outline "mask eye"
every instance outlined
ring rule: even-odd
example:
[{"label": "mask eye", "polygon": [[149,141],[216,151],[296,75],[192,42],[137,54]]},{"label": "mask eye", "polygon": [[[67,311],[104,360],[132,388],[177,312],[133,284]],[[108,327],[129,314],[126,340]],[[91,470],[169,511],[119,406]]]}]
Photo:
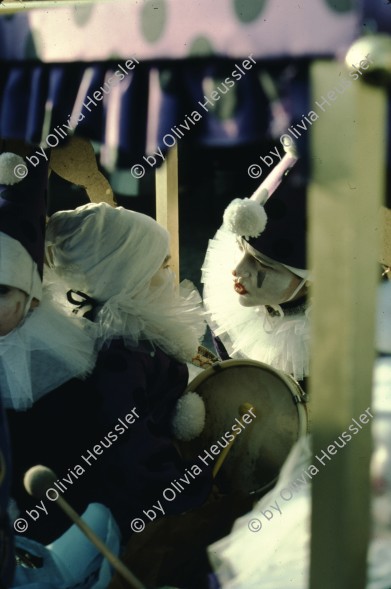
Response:
[{"label": "mask eye", "polygon": [[0,285],[0,295],[4,296],[8,294],[10,291],[10,287],[9,287],[5,285]]},{"label": "mask eye", "polygon": [[172,255],[167,255],[163,262],[161,269],[166,269],[170,268],[171,256]]}]

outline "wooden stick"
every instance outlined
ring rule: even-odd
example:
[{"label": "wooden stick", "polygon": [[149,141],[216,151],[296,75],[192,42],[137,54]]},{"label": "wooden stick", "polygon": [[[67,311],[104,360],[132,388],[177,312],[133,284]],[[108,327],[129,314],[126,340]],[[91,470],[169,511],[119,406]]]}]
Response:
[{"label": "wooden stick", "polygon": [[[236,437],[242,432],[238,432],[233,434],[234,435],[234,439],[230,441],[228,445],[223,449],[217,460],[212,472],[214,478],[216,477],[224,462],[233,445],[236,440]],[[257,413],[251,403],[243,403],[239,408],[239,412],[240,418],[246,413],[251,410],[253,410],[255,414]],[[240,423],[243,424],[241,419],[239,419]]]}]

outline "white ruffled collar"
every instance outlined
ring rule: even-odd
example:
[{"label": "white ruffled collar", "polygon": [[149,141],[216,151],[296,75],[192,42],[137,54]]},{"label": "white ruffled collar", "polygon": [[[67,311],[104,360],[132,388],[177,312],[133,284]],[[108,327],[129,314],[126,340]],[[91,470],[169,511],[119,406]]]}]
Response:
[{"label": "white ruffled collar", "polygon": [[121,337],[129,347],[137,347],[140,342],[145,340],[156,346],[160,347],[165,353],[181,362],[190,361],[195,355],[206,328],[205,320],[203,316],[202,301],[198,292],[190,281],[184,281],[179,285],[179,289],[174,289],[170,279],[155,291],[146,293],[144,297],[135,297],[129,300],[120,295],[110,298],[99,311],[95,317],[99,330],[99,339],[102,344],[113,338]]},{"label": "white ruffled collar", "polygon": [[202,270],[202,280],[205,284],[204,295],[204,303],[210,325],[215,335],[219,337],[232,358],[247,358],[263,362],[292,375],[298,381],[309,375],[310,306],[287,307],[284,316],[273,316],[265,306],[251,307],[243,307],[238,303],[237,296],[232,287],[232,262],[237,254],[236,238],[233,234],[221,228],[210,242]]},{"label": "white ruffled collar", "polygon": [[[144,292],[134,296],[124,290],[111,297],[102,305],[93,310],[94,320],[92,324],[96,332],[97,348],[101,348],[113,339],[122,339],[129,348],[137,348],[140,342],[147,341],[153,345],[161,348],[165,353],[181,362],[189,362],[195,355],[206,328],[201,297],[191,282],[185,279],[178,287],[174,287],[174,277],[168,269],[159,285],[153,288],[146,288]],[[66,294],[72,287],[71,279],[64,275],[58,275],[54,269],[46,269],[45,274],[45,284],[58,304],[62,305],[68,315],[76,310],[67,299]]]},{"label": "white ruffled collar", "polygon": [[26,410],[43,396],[74,377],[85,378],[94,368],[96,356],[95,347],[95,334],[90,330],[88,321],[81,321],[65,315],[51,303],[46,294],[37,308],[29,312],[23,322],[9,334],[0,338],[0,378],[2,399],[5,407],[17,410]]}]

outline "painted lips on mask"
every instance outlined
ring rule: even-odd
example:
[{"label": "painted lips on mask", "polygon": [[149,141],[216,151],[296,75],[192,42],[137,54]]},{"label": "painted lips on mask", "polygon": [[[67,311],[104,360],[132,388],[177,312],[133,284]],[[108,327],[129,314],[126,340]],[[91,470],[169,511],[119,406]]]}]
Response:
[{"label": "painted lips on mask", "polygon": [[[234,290],[239,294],[241,295],[248,294],[248,292],[243,285],[239,282],[235,282],[234,286]],[[257,288],[261,288],[267,274],[261,271],[258,271],[257,274]]]},{"label": "painted lips on mask", "polygon": [[247,290],[245,288],[241,283],[237,282],[236,281],[234,285],[234,289],[238,294],[242,295],[247,294]]}]

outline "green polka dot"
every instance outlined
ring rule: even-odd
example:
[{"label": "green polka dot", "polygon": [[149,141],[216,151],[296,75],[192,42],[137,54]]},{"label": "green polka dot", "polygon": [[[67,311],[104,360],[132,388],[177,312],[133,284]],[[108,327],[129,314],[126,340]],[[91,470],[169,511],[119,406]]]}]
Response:
[{"label": "green polka dot", "polygon": [[142,8],[141,19],[141,28],[143,36],[148,42],[153,43],[157,41],[163,34],[167,19],[167,12],[165,0],[148,0]]},{"label": "green polka dot", "polygon": [[249,23],[257,19],[260,15],[264,9],[266,4],[267,4],[267,0],[234,0],[234,9],[237,16],[241,22],[245,23]]},{"label": "green polka dot", "polygon": [[189,52],[189,56],[206,56],[213,55],[214,51],[212,43],[205,37],[199,36],[192,41],[190,45]]},{"label": "green polka dot", "polygon": [[356,5],[356,0],[325,0],[330,9],[334,10],[336,12],[341,13],[348,12],[354,9]]},{"label": "green polka dot", "polygon": [[27,36],[24,51],[24,55],[25,59],[36,59],[41,57],[41,52],[42,42],[41,35],[39,31],[30,30]]},{"label": "green polka dot", "polygon": [[85,26],[89,21],[93,12],[94,12],[95,7],[93,4],[89,5],[88,4],[84,6],[73,6],[74,14],[74,19],[77,25],[81,28],[85,27]]},{"label": "green polka dot", "polygon": [[113,53],[108,56],[106,61],[109,65],[110,68],[111,66],[114,70],[114,66],[118,66],[118,64],[119,64],[123,65],[126,60],[126,58],[116,53]]},{"label": "green polka dot", "polygon": [[173,73],[173,72],[168,69],[164,69],[160,71],[159,76],[160,86],[163,91],[168,92],[175,92],[175,77]]}]

